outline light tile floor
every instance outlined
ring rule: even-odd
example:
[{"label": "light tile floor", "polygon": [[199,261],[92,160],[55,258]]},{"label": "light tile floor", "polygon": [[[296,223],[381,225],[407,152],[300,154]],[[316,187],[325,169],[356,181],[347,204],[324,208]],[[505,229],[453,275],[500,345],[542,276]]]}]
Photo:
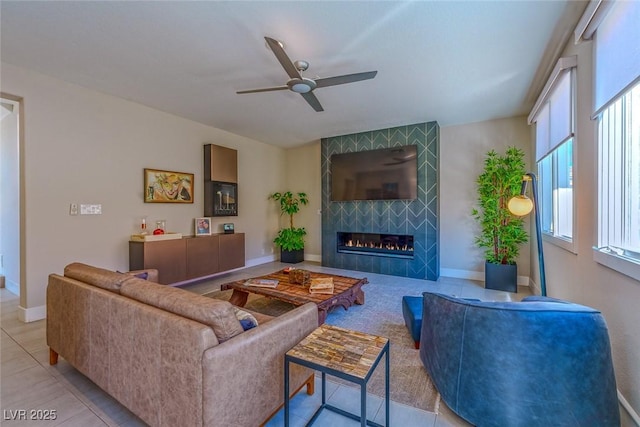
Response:
[{"label": "light tile floor", "polygon": [[[68,364],[62,357],[54,367],[48,365],[48,348],[46,344],[45,320],[23,324],[18,319],[19,298],[5,289],[0,289],[0,408],[2,412],[0,424],[8,426],[145,426],[141,420]],[[367,273],[370,282],[385,283],[410,286],[418,296],[423,288],[468,298],[477,298],[485,300],[518,300],[530,294],[528,288],[520,286],[518,294],[487,290],[479,282],[442,277],[436,282]],[[444,403],[440,404],[437,414],[391,401],[390,410],[390,424],[398,426],[422,426],[435,427],[470,426],[450,411]],[[223,274],[212,279],[184,287],[196,293],[206,293],[218,289],[220,284],[265,274],[287,265],[274,262]],[[321,397],[319,376],[316,380],[316,393],[311,397],[302,392],[292,398],[290,425],[295,427],[304,425],[320,405]],[[359,413],[360,394],[358,388],[340,385],[328,380],[327,389],[327,399],[329,403],[353,413]],[[314,425],[320,426],[358,426],[358,422],[324,409]],[[367,405],[368,418],[383,425],[385,419],[383,398],[369,394]],[[15,411],[25,410],[28,419],[30,410],[55,410],[56,420],[38,421],[19,419],[23,413]],[[362,273],[322,267],[314,263],[303,263],[299,267],[351,276]],[[284,414],[282,409],[267,423],[268,427],[282,426]]]}]

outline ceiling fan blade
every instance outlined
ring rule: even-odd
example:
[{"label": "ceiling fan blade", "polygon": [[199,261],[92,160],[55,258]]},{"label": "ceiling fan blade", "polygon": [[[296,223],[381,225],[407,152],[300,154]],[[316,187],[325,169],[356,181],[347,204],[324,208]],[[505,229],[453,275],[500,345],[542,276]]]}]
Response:
[{"label": "ceiling fan blade", "polygon": [[308,93],[301,93],[302,96],[308,103],[316,112],[320,112],[324,111],[324,110],[316,96],[311,92],[306,92]]},{"label": "ceiling fan blade", "polygon": [[325,78],[315,79],[316,85],[317,88],[345,84],[364,80],[373,79],[376,75],[378,71],[372,71],[366,72],[338,76]]},{"label": "ceiling fan blade", "polygon": [[282,86],[272,87],[256,89],[245,90],[237,91],[236,93],[238,94],[255,93],[261,92],[276,91],[289,89],[288,88],[287,84]]},{"label": "ceiling fan blade", "polygon": [[281,45],[278,41],[274,39],[269,37],[264,37],[268,45],[271,49],[280,63],[288,74],[290,78],[301,78],[300,72],[298,70],[285,52]]}]

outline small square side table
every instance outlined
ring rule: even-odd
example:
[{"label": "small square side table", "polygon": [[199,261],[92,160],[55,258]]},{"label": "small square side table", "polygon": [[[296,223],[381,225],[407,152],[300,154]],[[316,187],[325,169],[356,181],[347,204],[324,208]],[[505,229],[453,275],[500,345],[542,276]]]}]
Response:
[{"label": "small square side table", "polygon": [[[370,426],[382,427],[382,425],[366,419],[366,385],[383,356],[385,356],[385,425],[389,427],[389,371],[390,367],[389,352],[389,340],[386,338],[346,329],[330,325],[323,324],[285,354],[284,379],[284,409],[285,427],[289,427],[289,363],[295,363],[321,372],[322,378],[322,404],[306,426],[313,425],[323,408],[361,422],[362,427]],[[361,415],[358,416],[326,403],[326,378],[327,374],[359,384],[361,389]]]}]

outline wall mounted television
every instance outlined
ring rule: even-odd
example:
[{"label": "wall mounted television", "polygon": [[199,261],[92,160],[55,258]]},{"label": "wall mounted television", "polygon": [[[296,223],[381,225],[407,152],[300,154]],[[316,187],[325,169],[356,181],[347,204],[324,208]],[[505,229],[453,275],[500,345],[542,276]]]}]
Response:
[{"label": "wall mounted television", "polygon": [[417,145],[408,145],[383,149],[336,154],[331,156],[330,168],[331,172],[331,201],[378,200],[413,200],[417,198]]}]

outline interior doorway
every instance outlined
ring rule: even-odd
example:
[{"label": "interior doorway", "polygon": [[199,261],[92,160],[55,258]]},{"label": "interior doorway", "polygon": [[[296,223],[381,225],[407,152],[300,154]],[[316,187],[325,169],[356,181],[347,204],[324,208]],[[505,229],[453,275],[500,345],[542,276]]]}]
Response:
[{"label": "interior doorway", "polygon": [[2,184],[0,188],[0,274],[4,277],[0,280],[10,292],[22,297],[21,286],[24,282],[23,259],[23,215],[21,170],[22,152],[22,98],[3,93],[0,93],[0,180]]}]

